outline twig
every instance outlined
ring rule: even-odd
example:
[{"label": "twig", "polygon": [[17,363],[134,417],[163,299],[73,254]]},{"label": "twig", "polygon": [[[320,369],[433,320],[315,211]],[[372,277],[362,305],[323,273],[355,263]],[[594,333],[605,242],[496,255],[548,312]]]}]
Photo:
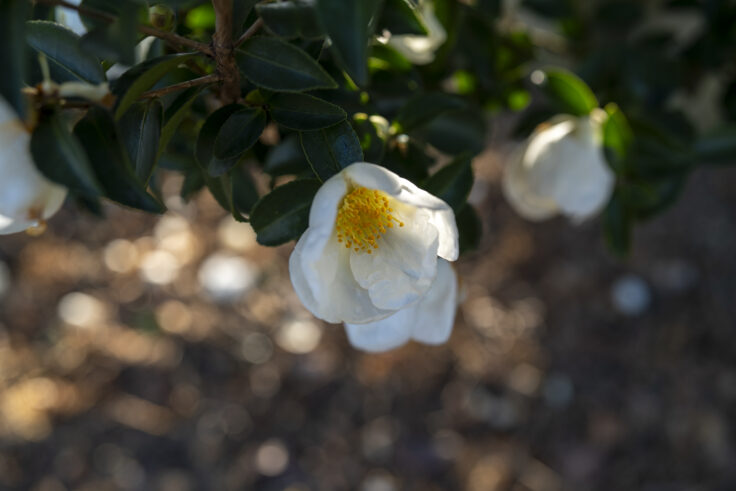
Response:
[{"label": "twig", "polygon": [[173,92],[192,87],[217,82],[221,80],[220,76],[215,74],[204,76],[158,89],[148,91],[143,93],[140,97],[143,98],[150,98],[159,97]]},{"label": "twig", "polygon": [[212,39],[217,73],[221,77],[222,85],[220,96],[223,103],[228,104],[238,101],[241,97],[240,84],[240,77],[234,54],[234,48],[232,36],[233,24],[233,0],[212,0],[213,7],[215,12],[215,32]]},{"label": "twig", "polygon": [[[137,28],[142,33],[159,38],[173,45],[186,47],[213,56],[213,52],[209,45],[195,41],[185,37],[148,26],[141,25]],[[116,20],[116,16],[109,14],[109,13],[86,7],[82,5],[75,5],[64,0],[33,0],[37,3],[54,6],[59,6],[77,11],[84,16],[112,23]]]},{"label": "twig", "polygon": [[235,47],[239,47],[241,45],[248,39],[258,32],[263,25],[263,21],[262,18],[258,18],[240,37],[235,44]]}]

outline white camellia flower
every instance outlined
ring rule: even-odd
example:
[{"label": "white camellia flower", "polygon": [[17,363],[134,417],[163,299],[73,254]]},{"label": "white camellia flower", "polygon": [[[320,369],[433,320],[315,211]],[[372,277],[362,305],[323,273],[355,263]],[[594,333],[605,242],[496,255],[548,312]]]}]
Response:
[{"label": "white camellia flower", "polygon": [[10,234],[40,226],[60,208],[66,196],[66,189],[47,180],[36,168],[30,153],[30,134],[9,103],[0,96],[0,234]]},{"label": "white camellia flower", "polygon": [[354,163],[326,181],[316,194],[310,210],[309,226],[296,245],[289,262],[291,279],[297,294],[303,303],[315,316],[332,323],[344,322],[347,326],[349,339],[355,347],[368,351],[384,351],[398,346],[411,339],[430,344],[438,344],[447,340],[452,329],[457,301],[457,279],[448,261],[454,261],[458,255],[458,234],[453,211],[446,203],[383,167],[368,163]]},{"label": "white camellia flower", "polygon": [[391,35],[386,43],[397,51],[413,64],[419,65],[428,64],[435,60],[435,51],[447,40],[447,35],[446,31],[435,15],[433,6],[430,1],[425,0],[420,2],[417,11],[427,30],[427,35],[402,34],[398,35]]},{"label": "white camellia flower", "polygon": [[504,195],[513,208],[526,219],[537,221],[544,220],[558,214],[565,215],[577,223],[598,214],[609,200],[613,191],[615,178],[606,161],[602,146],[601,126],[606,116],[602,110],[595,110],[590,116],[578,118],[566,115],[560,115],[539,126],[519,151],[514,154],[504,170],[503,183]]}]

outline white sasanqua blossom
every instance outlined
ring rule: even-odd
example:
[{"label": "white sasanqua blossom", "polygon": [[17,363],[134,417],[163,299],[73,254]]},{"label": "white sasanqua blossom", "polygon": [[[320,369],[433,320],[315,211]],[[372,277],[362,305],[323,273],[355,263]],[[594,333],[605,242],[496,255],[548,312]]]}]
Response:
[{"label": "white sasanqua blossom", "polygon": [[387,44],[393,48],[413,64],[418,65],[430,64],[435,58],[435,51],[447,40],[447,35],[446,31],[435,15],[433,6],[431,2],[427,0],[423,0],[419,4],[417,11],[427,30],[427,35],[404,34],[392,35],[387,39]]},{"label": "white sasanqua blossom", "polygon": [[10,234],[42,226],[46,220],[58,211],[66,196],[66,189],[47,180],[36,168],[30,152],[30,134],[9,103],[0,96],[0,235]]},{"label": "white sasanqua blossom", "polygon": [[457,303],[457,279],[449,263],[458,257],[458,232],[453,211],[445,202],[384,168],[371,163],[354,163],[326,181],[316,194],[310,210],[309,226],[296,245],[289,262],[291,279],[298,297],[314,315],[328,322],[346,324],[349,340],[356,348],[373,352],[385,351],[399,346],[412,339],[429,344],[441,344],[448,339],[452,329]]},{"label": "white sasanqua blossom", "polygon": [[606,161],[602,145],[601,126],[606,117],[604,111],[596,110],[588,116],[578,118],[567,115],[560,115],[539,126],[517,152],[513,154],[504,171],[502,186],[505,197],[515,211],[528,220],[539,221],[561,214],[578,223],[598,214],[610,199],[615,183],[615,176]]}]

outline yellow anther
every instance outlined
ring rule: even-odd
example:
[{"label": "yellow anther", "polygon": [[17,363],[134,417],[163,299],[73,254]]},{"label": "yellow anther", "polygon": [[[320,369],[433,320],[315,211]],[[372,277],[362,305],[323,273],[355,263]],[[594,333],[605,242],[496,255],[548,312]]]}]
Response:
[{"label": "yellow anther", "polygon": [[353,248],[355,252],[364,251],[370,253],[379,247],[377,242],[387,230],[393,228],[395,223],[401,227],[405,225],[393,215],[394,209],[389,206],[390,197],[384,192],[377,190],[372,190],[362,187],[357,187],[347,194],[343,199],[339,207],[336,222],[338,242],[347,241],[346,248]]}]

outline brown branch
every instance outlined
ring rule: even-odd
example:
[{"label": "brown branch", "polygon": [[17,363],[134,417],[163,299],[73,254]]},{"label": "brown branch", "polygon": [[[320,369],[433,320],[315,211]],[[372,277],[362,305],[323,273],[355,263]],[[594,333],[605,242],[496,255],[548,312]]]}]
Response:
[{"label": "brown branch", "polygon": [[242,35],[235,44],[235,48],[241,45],[248,39],[258,32],[263,25],[263,21],[262,18],[258,18]]},{"label": "brown branch", "polygon": [[[142,33],[159,38],[174,46],[181,46],[193,49],[213,57],[213,52],[209,45],[172,33],[164,31],[148,26],[141,25],[137,28]],[[81,15],[111,23],[116,20],[116,16],[110,14],[105,12],[79,5],[75,5],[64,0],[34,0],[36,3],[53,6],[59,6],[79,12]]]},{"label": "brown branch", "polygon": [[215,12],[215,32],[212,39],[217,73],[221,78],[222,82],[220,97],[224,104],[236,102],[241,98],[240,77],[234,54],[234,48],[232,35],[233,25],[233,0],[212,0],[213,7]]},{"label": "brown branch", "polygon": [[217,82],[221,80],[219,76],[220,75],[213,74],[205,76],[172,85],[158,89],[148,91],[143,93],[140,97],[143,98],[150,98],[159,97],[170,93],[188,88]]}]

